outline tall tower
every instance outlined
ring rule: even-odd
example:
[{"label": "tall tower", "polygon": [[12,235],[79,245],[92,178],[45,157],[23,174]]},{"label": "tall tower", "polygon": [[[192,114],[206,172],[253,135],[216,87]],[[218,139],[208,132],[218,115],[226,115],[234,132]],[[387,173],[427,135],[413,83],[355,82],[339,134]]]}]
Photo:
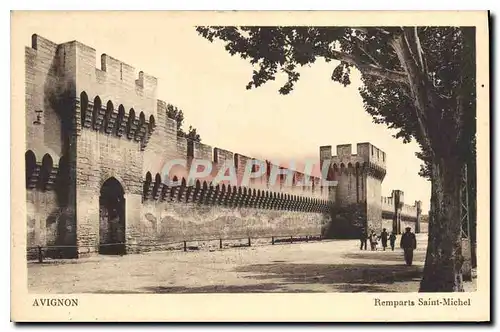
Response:
[{"label": "tall tower", "polygon": [[[382,227],[381,194],[381,185],[386,173],[386,153],[369,143],[358,143],[356,147],[356,154],[352,153],[352,144],[336,145],[336,155],[331,156],[332,146],[324,146],[320,147],[320,162],[323,168],[324,163],[329,163],[327,179],[337,181],[337,185],[335,189],[335,203],[337,214],[342,214],[342,218],[347,220],[355,228],[364,227],[368,230],[380,231]],[[337,222],[334,215],[333,223]],[[344,226],[341,231],[347,231]]]},{"label": "tall tower", "polygon": [[[29,245],[56,245],[70,248],[77,247],[77,251],[67,253],[68,256],[80,256],[97,252],[110,253],[109,248],[113,248],[113,252],[122,253],[129,249],[124,247],[140,236],[140,205],[142,200],[144,151],[155,125],[155,119],[157,115],[156,78],[139,71],[137,76],[134,68],[105,54],[101,55],[101,67],[96,69],[96,51],[92,48],[75,41],[57,44],[37,35],[32,35],[32,46],[25,49],[26,76],[27,166],[28,201],[30,210],[28,225],[33,231],[29,232]],[[49,216],[52,221],[48,232],[39,230]],[[41,175],[42,181],[38,181],[38,164],[42,164]]]},{"label": "tall tower", "polygon": [[395,232],[395,234],[400,234],[402,233],[401,224],[401,220],[402,210],[404,203],[404,192],[400,190],[393,190],[392,192],[392,196],[394,199],[394,207],[395,209],[393,217],[393,232]]},{"label": "tall tower", "polygon": [[415,201],[415,205],[417,209],[416,213],[417,211],[415,226],[415,233],[420,233],[420,227],[422,211],[422,202],[420,201]]}]

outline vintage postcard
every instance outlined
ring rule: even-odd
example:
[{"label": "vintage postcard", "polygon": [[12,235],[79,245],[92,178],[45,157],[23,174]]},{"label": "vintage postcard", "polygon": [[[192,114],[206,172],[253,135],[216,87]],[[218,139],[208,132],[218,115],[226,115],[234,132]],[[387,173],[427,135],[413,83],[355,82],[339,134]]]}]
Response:
[{"label": "vintage postcard", "polygon": [[49,321],[194,322],[349,322],[490,321],[489,27],[488,12],[183,12],[13,11],[11,15],[12,103],[12,201],[11,320],[18,322]]}]

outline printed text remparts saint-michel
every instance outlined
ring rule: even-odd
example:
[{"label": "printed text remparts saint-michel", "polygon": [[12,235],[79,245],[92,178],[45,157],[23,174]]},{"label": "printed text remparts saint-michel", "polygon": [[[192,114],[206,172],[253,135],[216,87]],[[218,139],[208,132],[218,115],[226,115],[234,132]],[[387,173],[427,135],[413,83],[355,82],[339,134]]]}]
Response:
[{"label": "printed text remparts saint-michel", "polygon": [[395,307],[393,308],[399,307],[422,306],[471,306],[471,299],[460,299],[449,297],[444,298],[419,298],[416,300],[382,300],[379,298],[374,298],[374,306]]}]

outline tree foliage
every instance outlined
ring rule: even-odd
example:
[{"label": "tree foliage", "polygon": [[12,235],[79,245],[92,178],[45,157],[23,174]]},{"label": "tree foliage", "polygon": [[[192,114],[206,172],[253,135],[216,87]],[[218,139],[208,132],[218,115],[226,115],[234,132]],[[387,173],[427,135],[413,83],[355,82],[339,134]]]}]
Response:
[{"label": "tree foliage", "polygon": [[[474,29],[453,27],[418,27],[415,32],[418,37],[417,45],[425,56],[424,63],[428,83],[432,85],[433,94],[431,98],[440,106],[426,114],[425,125],[431,129],[427,134],[431,136],[438,136],[432,146],[424,142],[418,120],[414,99],[404,67],[391,44],[396,38],[415,39],[412,28],[293,27],[197,27],[199,34],[211,41],[218,39],[225,43],[225,49],[232,55],[238,55],[250,62],[255,68],[247,89],[258,87],[282,74],[287,75],[287,82],[278,90],[282,94],[289,94],[300,77],[300,68],[315,63],[320,57],[327,62],[336,60],[332,67],[331,79],[346,86],[350,84],[351,72],[354,66],[361,72],[363,85],[360,89],[365,109],[373,118],[374,122],[387,124],[389,128],[398,130],[396,136],[406,143],[415,138],[424,150],[417,155],[429,167],[428,161],[433,148],[444,154],[470,155],[474,150],[471,145],[475,131],[475,94]],[[461,119],[457,119],[453,110],[461,107],[466,109]],[[461,151],[446,151],[456,147]],[[428,169],[422,174],[430,175]],[[465,123],[464,128],[458,123]],[[441,130],[444,125],[446,130]]]},{"label": "tree foliage", "polygon": [[167,116],[172,119],[176,120],[177,124],[177,136],[186,138],[193,141],[197,142],[201,142],[201,136],[197,132],[196,128],[189,126],[187,133],[183,129],[184,115],[182,110],[177,107],[167,103]]},{"label": "tree foliage", "polygon": [[429,244],[424,275],[425,289],[432,291],[460,290],[462,257],[460,247],[460,205],[459,186],[463,164],[475,164],[476,105],[475,66],[475,29],[468,27],[308,27],[304,26],[244,27],[225,26],[221,27],[197,27],[198,34],[210,41],[219,40],[224,43],[226,51],[249,61],[255,67],[247,89],[255,88],[276,79],[277,75],[286,75],[287,81],[278,91],[282,94],[290,93],[299,79],[301,67],[313,64],[319,59],[332,63],[331,79],[345,86],[351,84],[352,69],[356,68],[361,74],[362,85],[359,92],[363,100],[365,110],[371,115],[375,123],[382,123],[397,131],[395,136],[407,143],[414,139],[422,150],[416,154],[424,163],[420,174],[430,179],[432,184],[433,227],[429,235]]}]

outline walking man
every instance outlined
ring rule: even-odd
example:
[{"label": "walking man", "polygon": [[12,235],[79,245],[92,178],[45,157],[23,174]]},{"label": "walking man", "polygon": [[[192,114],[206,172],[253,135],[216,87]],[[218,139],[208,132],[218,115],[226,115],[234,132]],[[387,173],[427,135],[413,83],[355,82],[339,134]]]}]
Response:
[{"label": "walking man", "polygon": [[386,228],[383,228],[380,238],[381,238],[381,241],[384,252],[385,251],[387,246],[388,234],[386,230]]},{"label": "walking man", "polygon": [[363,246],[365,251],[366,249],[367,251],[367,242],[368,236],[367,232],[365,228],[361,228],[360,233],[360,250],[363,250]]},{"label": "walking man", "polygon": [[413,252],[416,248],[416,239],[415,234],[411,232],[411,228],[410,227],[406,227],[406,232],[402,235],[400,245],[403,250],[404,250],[404,254],[405,260],[407,265],[410,266],[412,265],[413,257]]},{"label": "walking man", "polygon": [[395,248],[396,236],[394,233],[395,232],[391,232],[390,236],[389,237],[390,245],[393,252]]},{"label": "walking man", "polygon": [[369,239],[372,251],[376,251],[377,244],[377,240],[378,240],[374,230],[372,230],[370,234]]}]

